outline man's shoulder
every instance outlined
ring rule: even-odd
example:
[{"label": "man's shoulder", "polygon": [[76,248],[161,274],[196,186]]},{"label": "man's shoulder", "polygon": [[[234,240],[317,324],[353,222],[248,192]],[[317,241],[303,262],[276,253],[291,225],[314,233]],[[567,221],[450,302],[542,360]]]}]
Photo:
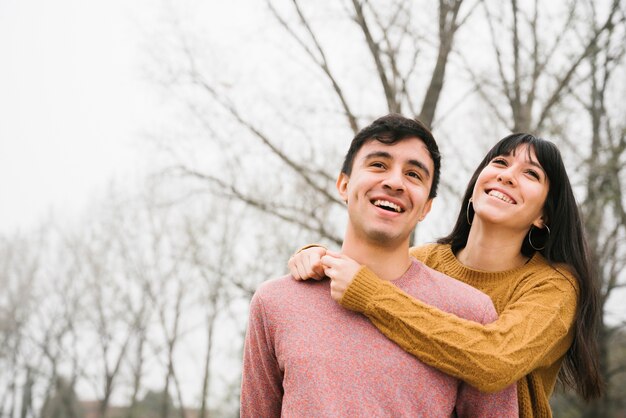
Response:
[{"label": "man's shoulder", "polygon": [[292,292],[298,288],[302,282],[295,280],[292,275],[288,274],[283,276],[269,279],[261,283],[257,288],[255,292],[255,296],[260,297],[266,297]]},{"label": "man's shoulder", "polygon": [[330,297],[329,280],[318,281],[314,280],[297,281],[290,275],[268,280],[260,284],[253,296],[250,305],[250,317],[262,318],[268,328],[273,330],[290,328],[299,329],[303,326],[307,326],[308,321],[327,317],[331,314],[337,314],[336,310],[345,311]]},{"label": "man's shoulder", "polygon": [[434,298],[442,309],[461,317],[481,322],[486,315],[485,320],[494,320],[496,313],[492,300],[487,294],[467,284],[438,271],[433,269],[422,262],[418,260],[422,274],[420,276],[423,286],[427,287],[432,293]]},{"label": "man's shoulder", "polygon": [[256,293],[262,293],[260,294],[271,293],[282,289],[289,288],[292,284],[296,282],[292,275],[288,274],[283,276],[272,278],[262,282],[257,288]]},{"label": "man's shoulder", "polygon": [[278,303],[297,300],[303,298],[311,298],[313,294],[325,291],[328,286],[328,280],[321,281],[313,280],[299,281],[294,279],[292,275],[288,274],[283,276],[271,279],[261,283],[257,288],[254,295],[254,299],[261,299],[264,303]]},{"label": "man's shoulder", "polygon": [[424,275],[435,284],[438,288],[443,289],[455,294],[460,294],[470,296],[479,300],[490,300],[489,296],[483,292],[469,285],[443,273],[436,270],[417,260],[416,263],[418,263],[425,274]]}]

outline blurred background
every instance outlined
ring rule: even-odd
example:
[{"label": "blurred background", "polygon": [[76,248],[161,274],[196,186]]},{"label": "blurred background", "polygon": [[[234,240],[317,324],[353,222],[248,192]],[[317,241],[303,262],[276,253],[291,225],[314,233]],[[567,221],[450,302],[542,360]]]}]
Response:
[{"label": "blurred background", "polygon": [[250,296],[262,281],[285,274],[287,258],[300,246],[315,241],[339,249],[346,218],[334,186],[342,158],[355,132],[380,116],[394,111],[419,118],[432,128],[444,155],[440,194],[429,217],[416,230],[415,243],[431,242],[450,230],[471,172],[491,145],[512,131],[527,131],[549,139],[560,147],[582,211],[595,266],[603,284],[602,371],[608,383],[608,396],[588,406],[562,387],[552,399],[556,417],[626,417],[626,157],[626,5],[620,0],[558,0],[550,2],[523,0],[347,0],[320,2],[297,0],[232,1],[1,0],[0,9],[0,417],[237,417],[242,350]]}]

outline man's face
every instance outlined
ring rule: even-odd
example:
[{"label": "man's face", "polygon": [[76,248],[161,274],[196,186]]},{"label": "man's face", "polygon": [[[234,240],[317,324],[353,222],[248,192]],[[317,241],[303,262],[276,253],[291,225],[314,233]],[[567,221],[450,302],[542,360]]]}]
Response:
[{"label": "man's face", "polygon": [[411,232],[417,223],[423,219],[431,208],[432,200],[428,198],[434,171],[434,164],[424,142],[416,137],[407,138],[390,145],[374,140],[367,142],[358,152],[354,159],[351,176],[341,173],[337,182],[337,187],[340,194],[347,203],[349,216],[348,233],[354,234],[355,238],[366,240],[377,245],[398,245],[408,241]]}]

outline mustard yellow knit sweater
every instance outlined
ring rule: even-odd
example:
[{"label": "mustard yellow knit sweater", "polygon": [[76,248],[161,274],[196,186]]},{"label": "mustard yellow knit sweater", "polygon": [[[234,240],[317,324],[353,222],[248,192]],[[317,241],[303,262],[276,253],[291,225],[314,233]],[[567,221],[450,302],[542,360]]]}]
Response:
[{"label": "mustard yellow knit sweater", "polygon": [[380,280],[367,266],[361,269],[341,300],[343,307],[365,314],[378,329],[408,352],[430,365],[460,379],[484,391],[497,391],[517,381],[520,417],[552,417],[549,402],[563,358],[572,342],[578,286],[576,280],[565,268],[552,267],[538,252],[523,266],[513,270],[498,272],[485,272],[470,269],[460,264],[448,245],[432,244],[411,249],[411,255],[430,267],[477,288],[491,297],[500,318],[491,324],[483,325],[448,314],[412,298],[390,283]]}]

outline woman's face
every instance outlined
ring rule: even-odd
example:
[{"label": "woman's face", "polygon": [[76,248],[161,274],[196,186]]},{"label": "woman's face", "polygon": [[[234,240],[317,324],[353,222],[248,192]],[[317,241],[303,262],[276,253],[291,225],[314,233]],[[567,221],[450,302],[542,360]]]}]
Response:
[{"label": "woman's face", "polygon": [[521,144],[508,155],[503,155],[493,158],[483,169],[478,177],[472,196],[475,214],[483,222],[511,228],[517,230],[526,231],[533,225],[542,229],[544,221],[543,209],[549,188],[549,181],[544,170],[538,162],[534,148],[526,144]]}]

